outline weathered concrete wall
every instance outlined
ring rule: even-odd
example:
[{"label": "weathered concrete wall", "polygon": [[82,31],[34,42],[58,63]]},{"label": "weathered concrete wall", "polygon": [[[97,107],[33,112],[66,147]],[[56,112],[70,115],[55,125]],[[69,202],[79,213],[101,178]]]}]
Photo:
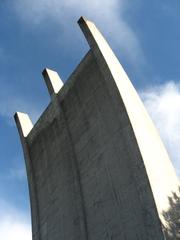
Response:
[{"label": "weathered concrete wall", "polygon": [[[116,99],[120,95],[123,102],[134,132],[142,157],[147,173],[153,193],[153,194],[161,221],[165,224],[162,212],[167,210],[169,207],[169,203],[168,196],[172,196],[172,192],[178,192],[179,179],[177,177],[171,162],[157,131],[154,126],[137,93],[124,70],[104,38],[93,23],[80,17],[79,23],[84,34],[91,48],[99,68],[105,81],[111,88],[113,99]],[[114,94],[118,90],[117,96]]]},{"label": "weathered concrete wall", "polygon": [[[129,114],[130,108],[123,92],[132,92],[131,88],[122,90],[122,95],[112,74],[112,69],[106,60],[106,54],[102,52],[96,41],[93,39],[90,50],[57,95],[52,94],[53,88],[49,88],[52,99],[50,104],[33,128],[20,138],[24,141],[25,157],[31,172],[29,179],[32,210],[35,209],[32,215],[33,225],[33,240],[68,240],[72,239],[77,240],[98,240],[102,239],[125,240],[159,240],[164,239],[161,227],[160,216],[155,207],[160,205],[160,199],[156,198],[153,191],[156,184],[150,179],[149,172],[144,154],[137,138],[136,129],[133,124],[133,116]],[[91,28],[82,24],[89,24],[82,19],[80,23],[85,31],[88,35]],[[127,95],[127,99],[133,97],[134,104],[140,104],[140,109],[142,103],[136,100],[136,96]],[[142,112],[139,123],[148,120]],[[150,167],[153,174],[157,175],[158,169]],[[164,152],[158,149],[158,157],[164,156]],[[176,179],[175,174],[172,170],[168,176]],[[166,188],[165,183],[161,182],[160,191]],[[146,131],[148,136],[149,129],[143,127],[143,131]],[[149,146],[149,152],[157,147]],[[109,61],[114,60],[111,55]],[[161,176],[167,173],[161,172]]]}]

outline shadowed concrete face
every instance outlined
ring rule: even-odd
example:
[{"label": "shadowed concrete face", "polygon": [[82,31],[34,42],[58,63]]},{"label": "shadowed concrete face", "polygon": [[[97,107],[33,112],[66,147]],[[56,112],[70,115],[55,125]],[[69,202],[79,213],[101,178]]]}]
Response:
[{"label": "shadowed concrete face", "polygon": [[43,76],[47,86],[49,93],[51,97],[55,94],[57,94],[62,87],[63,85],[63,83],[58,74],[58,73],[52,70],[45,68],[42,73]]},{"label": "shadowed concrete face", "polygon": [[51,102],[34,127],[26,127],[26,122],[22,121],[17,125],[24,133],[21,138],[23,146],[27,169],[30,192],[32,213],[33,235],[34,240],[46,239],[59,240],[80,239],[97,240],[101,239],[156,240],[164,239],[161,221],[165,224],[163,212],[169,207],[168,197],[172,191],[176,192],[179,182],[159,136],[140,99],[119,62],[105,40],[92,22],[80,17],[79,24],[89,44],[90,49],[62,88],[61,81],[56,72],[47,69],[42,72],[51,97]]},{"label": "shadowed concrete face", "polygon": [[27,136],[33,127],[33,125],[28,115],[24,113],[18,112],[15,115],[15,120],[18,127],[18,129],[21,136],[22,133],[22,137],[27,137]]},{"label": "shadowed concrete face", "polygon": [[[133,128],[134,133],[143,158],[147,173],[149,178],[156,203],[160,214],[169,207],[168,196],[172,194],[172,190],[176,192],[179,181],[175,173],[174,169],[160,138],[157,132],[140,99],[130,81],[127,75],[120,64],[118,60],[101,34],[93,23],[82,18],[78,21],[86,37],[89,44],[92,48],[94,53],[99,60],[99,66],[102,70],[102,73],[109,74],[111,78],[113,78],[117,86]],[[103,67],[105,70],[105,66],[107,66],[107,72],[103,71]],[[103,58],[98,57],[101,53]],[[158,175],[163,172],[161,177]]]}]

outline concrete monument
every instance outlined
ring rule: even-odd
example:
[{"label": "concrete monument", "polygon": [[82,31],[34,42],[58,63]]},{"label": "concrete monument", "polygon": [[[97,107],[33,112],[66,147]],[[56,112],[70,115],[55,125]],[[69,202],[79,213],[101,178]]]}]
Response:
[{"label": "concrete monument", "polygon": [[164,240],[162,226],[169,225],[165,221],[162,213],[169,208],[168,196],[177,191],[179,181],[166,151],[158,134],[139,97],[118,60],[101,34],[93,23],[81,17],[78,22],[88,42],[90,49],[64,85],[57,73],[46,68],[42,73],[51,97],[51,102],[34,126],[27,114],[16,112],[15,118],[23,147],[28,177],[32,215],[32,226],[33,240],[144,240]]}]

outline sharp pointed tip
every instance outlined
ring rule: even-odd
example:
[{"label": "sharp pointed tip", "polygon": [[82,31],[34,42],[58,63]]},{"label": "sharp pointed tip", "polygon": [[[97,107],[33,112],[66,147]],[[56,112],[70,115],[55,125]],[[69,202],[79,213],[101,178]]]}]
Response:
[{"label": "sharp pointed tip", "polygon": [[42,72],[43,77],[44,76],[47,75],[49,71],[54,71],[48,68],[44,68]]},{"label": "sharp pointed tip", "polygon": [[81,25],[89,23],[94,23],[86,18],[87,17],[81,16],[78,21],[77,21],[79,25]]},{"label": "sharp pointed tip", "polygon": [[43,76],[50,73],[57,73],[57,72],[49,68],[44,68],[42,72],[42,74]]},{"label": "sharp pointed tip", "polygon": [[29,115],[27,113],[18,111],[17,112],[16,111],[14,115]]},{"label": "sharp pointed tip", "polygon": [[44,70],[42,72],[43,77],[45,81],[47,87],[50,95],[51,96],[53,97],[55,92],[55,94],[58,93],[61,88],[62,88],[63,84],[63,83],[57,72],[53,70],[48,68],[44,68]]},{"label": "sharp pointed tip", "polygon": [[86,20],[84,16],[82,16],[78,19],[77,23],[78,21],[78,24],[80,24],[84,22],[86,22]]},{"label": "sharp pointed tip", "polygon": [[25,137],[27,136],[33,127],[32,121],[30,119],[28,114],[27,113],[19,112],[15,112],[14,117],[17,127],[20,133]]},{"label": "sharp pointed tip", "polygon": [[43,75],[47,72],[47,68],[44,68],[42,71],[42,75],[45,76]]},{"label": "sharp pointed tip", "polygon": [[18,112],[15,112],[14,115],[14,119],[18,114]]},{"label": "sharp pointed tip", "polygon": [[15,112],[14,114],[14,118],[15,122],[17,122],[18,116],[18,112]]},{"label": "sharp pointed tip", "polygon": [[15,120],[21,116],[24,115],[28,116],[28,114],[26,113],[17,111],[17,112],[14,113],[14,116]]}]

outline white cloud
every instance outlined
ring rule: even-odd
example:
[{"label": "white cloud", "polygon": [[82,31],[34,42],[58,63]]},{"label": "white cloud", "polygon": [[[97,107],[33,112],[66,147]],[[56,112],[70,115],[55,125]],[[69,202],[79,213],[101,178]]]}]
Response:
[{"label": "white cloud", "polygon": [[10,205],[9,205],[4,201],[1,198],[0,201],[0,238],[4,240],[30,240],[32,239],[31,232],[31,226],[28,217],[26,216],[21,212],[16,209]]},{"label": "white cloud", "polygon": [[29,225],[20,220],[15,220],[14,216],[10,215],[9,216],[5,216],[0,219],[0,231],[1,239],[8,240],[31,240],[31,233]]},{"label": "white cloud", "polygon": [[180,178],[180,85],[172,81],[163,85],[146,90],[141,93],[141,95],[146,107],[150,114],[163,140],[171,158],[178,174]]},{"label": "white cloud", "polygon": [[122,54],[126,55],[129,59],[131,61],[135,64],[140,61],[143,62],[144,58],[142,50],[138,39],[133,29],[129,26],[125,20],[123,15],[124,11],[128,6],[127,1],[123,0],[83,0],[85,1],[77,0],[50,0],[38,0],[40,1],[32,0],[17,0],[15,3],[15,8],[18,14],[23,20],[24,22],[28,22],[37,26],[43,27],[48,29],[47,24],[52,21],[52,27],[54,22],[60,26],[59,33],[61,37],[58,39],[66,44],[68,40],[69,48],[74,41],[77,46],[79,37],[77,33],[77,27],[74,25],[80,16],[82,15],[94,21],[103,31],[111,43],[120,50]]}]

